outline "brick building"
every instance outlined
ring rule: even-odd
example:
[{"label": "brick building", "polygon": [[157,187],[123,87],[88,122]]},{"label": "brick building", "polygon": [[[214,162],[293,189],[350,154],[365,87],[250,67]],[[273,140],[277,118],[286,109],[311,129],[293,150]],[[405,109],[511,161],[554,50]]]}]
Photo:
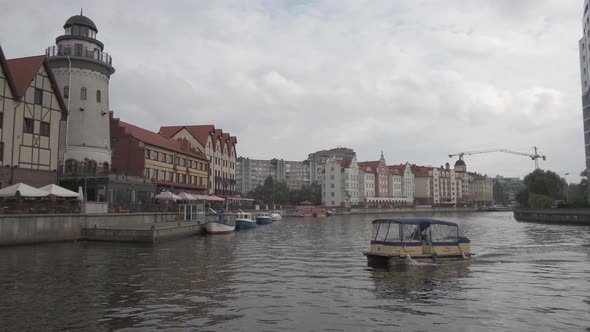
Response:
[{"label": "brick building", "polygon": [[114,172],[133,176],[142,176],[149,179],[158,186],[158,191],[169,190],[174,192],[207,193],[209,162],[208,158],[201,152],[191,147],[187,139],[173,139],[130,124],[111,116],[110,129],[111,134],[112,162],[112,168]]}]

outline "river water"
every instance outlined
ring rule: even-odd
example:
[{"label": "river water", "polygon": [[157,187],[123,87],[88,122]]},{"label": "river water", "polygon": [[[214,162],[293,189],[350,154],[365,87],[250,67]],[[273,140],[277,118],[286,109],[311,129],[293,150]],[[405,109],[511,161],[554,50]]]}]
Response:
[{"label": "river water", "polygon": [[378,216],[339,216],[327,218],[289,219],[224,236],[199,236],[153,245],[83,242],[0,248],[0,331],[303,331],[491,331],[590,331],[590,227],[549,225],[515,222],[510,212],[450,214],[435,216],[440,219],[458,222],[463,233],[472,240],[472,251],[478,254],[474,260],[438,264],[410,265],[395,271],[369,269],[361,252],[369,247],[370,221]]}]

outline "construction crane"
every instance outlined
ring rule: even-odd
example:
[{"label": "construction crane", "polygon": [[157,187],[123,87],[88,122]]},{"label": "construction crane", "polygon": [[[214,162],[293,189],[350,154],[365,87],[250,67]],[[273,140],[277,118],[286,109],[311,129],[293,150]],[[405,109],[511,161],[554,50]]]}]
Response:
[{"label": "construction crane", "polygon": [[451,154],[449,154],[449,158],[456,157],[454,156],[459,156],[459,159],[462,160],[463,156],[466,155],[482,154],[485,153],[500,152],[517,155],[526,156],[534,160],[535,164],[535,170],[539,168],[538,163],[538,159],[546,160],[546,155],[540,155],[537,147],[533,147],[535,153],[531,154],[526,153],[513,151],[506,149],[496,149],[482,150],[462,152]]}]

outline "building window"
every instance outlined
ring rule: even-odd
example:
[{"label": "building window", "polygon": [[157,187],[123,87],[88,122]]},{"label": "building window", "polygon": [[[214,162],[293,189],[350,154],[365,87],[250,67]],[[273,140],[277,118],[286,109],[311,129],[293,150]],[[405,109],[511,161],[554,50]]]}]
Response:
[{"label": "building window", "polygon": [[176,182],[179,183],[180,183],[180,174],[176,173]]},{"label": "building window", "polygon": [[[82,56],[82,51],[83,45],[81,44],[76,43],[74,46],[74,55],[77,56]],[[74,26],[74,35],[79,35],[79,28],[78,26]]]},{"label": "building window", "polygon": [[157,161],[158,159],[159,161],[159,153],[157,151],[153,151],[153,157],[152,159]]},{"label": "building window", "polygon": [[68,159],[66,162],[66,173],[71,174],[76,173],[77,171],[78,162],[76,160],[72,159]]},{"label": "building window", "polygon": [[24,121],[24,129],[23,127],[24,133],[27,133],[32,134],[34,131],[34,121],[33,119],[25,118]]},{"label": "building window", "polygon": [[157,180],[158,178],[158,171],[159,170],[155,169],[154,168],[153,175],[152,177]]},{"label": "building window", "polygon": [[96,92],[96,99],[97,103],[101,103],[101,92],[102,91],[98,90]]},{"label": "building window", "polygon": [[35,88],[34,103],[40,105],[44,104],[43,103],[43,90],[38,88]]},{"label": "building window", "polygon": [[64,86],[63,94],[64,98],[69,98],[69,86],[65,85],[67,86]]},{"label": "building window", "polygon": [[87,98],[87,89],[84,87],[81,88],[80,99],[82,100],[86,100]]},{"label": "building window", "polygon": [[145,151],[145,157],[146,159],[150,159],[151,150],[147,149]]},{"label": "building window", "polygon": [[161,174],[161,180],[162,180],[166,181],[167,179],[166,175],[166,171],[162,171]]},{"label": "building window", "polygon": [[50,123],[42,121],[40,125],[40,135],[43,136],[50,136]]},{"label": "building window", "polygon": [[145,177],[148,178],[150,177],[150,170],[149,168],[145,168]]},{"label": "building window", "polygon": [[162,162],[166,162],[166,155],[165,153],[161,153],[160,156],[160,161]]}]

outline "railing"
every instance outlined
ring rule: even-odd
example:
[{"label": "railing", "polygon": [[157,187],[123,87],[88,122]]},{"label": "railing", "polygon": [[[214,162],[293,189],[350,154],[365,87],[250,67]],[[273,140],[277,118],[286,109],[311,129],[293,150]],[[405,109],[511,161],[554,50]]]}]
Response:
[{"label": "railing", "polygon": [[58,56],[71,56],[82,57],[96,60],[97,61],[105,63],[112,66],[112,57],[108,53],[100,51],[96,49],[94,50],[86,48],[69,46],[52,46],[47,48],[45,53],[47,57]]}]

